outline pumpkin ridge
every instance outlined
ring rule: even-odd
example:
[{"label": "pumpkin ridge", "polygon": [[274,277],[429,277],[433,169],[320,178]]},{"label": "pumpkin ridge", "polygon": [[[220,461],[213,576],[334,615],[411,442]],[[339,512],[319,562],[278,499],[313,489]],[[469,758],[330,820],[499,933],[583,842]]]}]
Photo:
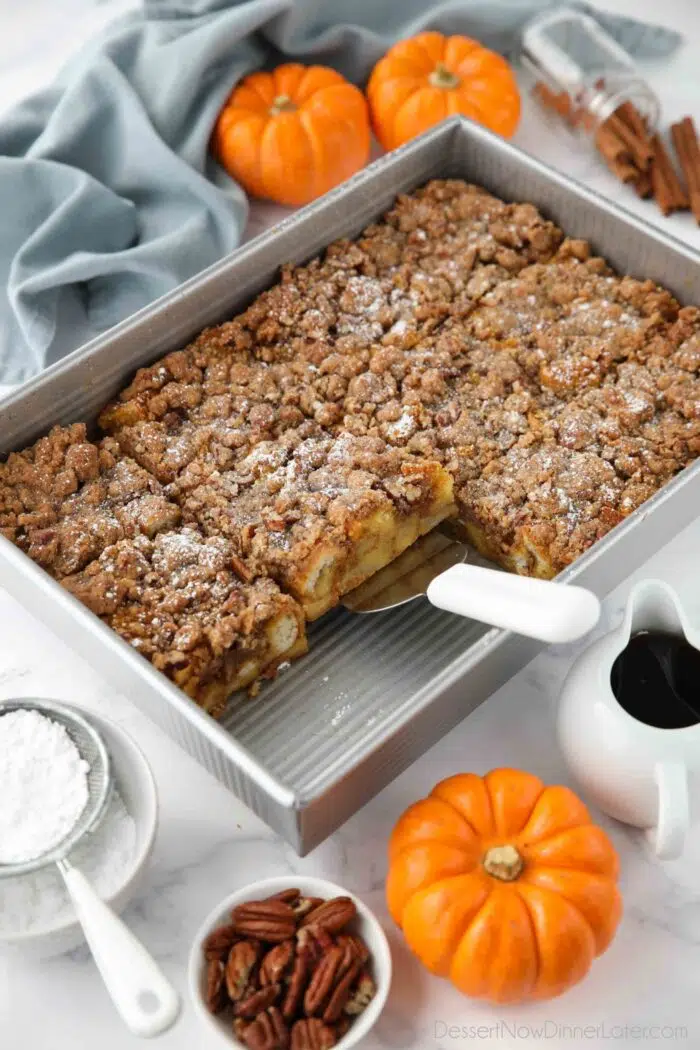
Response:
[{"label": "pumpkin ridge", "polygon": [[273,194],[267,180],[265,173],[265,157],[267,150],[271,150],[276,133],[276,120],[269,118],[262,132],[260,139],[260,146],[258,156],[258,168],[261,184],[264,188],[264,195],[271,198]]},{"label": "pumpkin ridge", "polygon": [[309,114],[301,107],[298,111],[298,121],[299,125],[302,129],[307,140],[313,161],[312,169],[314,173],[314,196],[320,195],[323,191],[323,187],[319,188],[317,172],[320,170],[319,165],[322,165],[324,160],[324,152],[322,143],[317,142],[313,129],[309,124]]},{"label": "pumpkin ridge", "polygon": [[[462,36],[458,34],[454,34],[446,38],[443,60],[448,67],[458,73],[457,65],[467,57],[473,55],[475,51],[482,51],[482,45],[477,41],[470,37]],[[465,50],[461,57],[458,52],[469,43],[469,50]]]},{"label": "pumpkin ridge", "polygon": [[[588,825],[584,824],[556,832],[551,836],[530,842],[519,839],[518,845],[525,858],[536,866],[559,870],[574,870],[584,873],[602,875],[615,881],[619,874],[619,862],[612,843],[602,828],[592,824]],[[556,848],[563,851],[564,855],[571,855],[572,846],[576,846],[576,837],[586,834],[586,853],[576,862],[581,866],[574,866],[570,863],[558,864],[549,856],[542,856],[543,852]],[[591,864],[590,858],[591,840],[599,849],[595,864]]]},{"label": "pumpkin ridge", "polygon": [[[475,99],[470,96],[468,100],[468,104],[476,115],[477,122],[484,124],[484,113],[483,109]],[[457,101],[457,108],[453,111],[456,114],[461,112],[460,105],[462,104],[458,96]],[[459,89],[454,89],[454,91],[447,93],[451,95],[454,94],[459,95]]]},{"label": "pumpkin ridge", "polygon": [[539,941],[538,929],[526,895],[521,893],[517,879],[510,887],[513,892],[517,894],[523,905],[532,934],[532,941],[534,948],[536,959],[536,974],[539,975],[542,968],[542,958]]},{"label": "pumpkin ridge", "polygon": [[[479,887],[483,892],[483,899],[473,912],[461,916],[459,927],[450,938],[450,948],[446,951],[443,947],[443,953],[454,955],[472,925],[477,919],[493,893],[493,889],[486,880],[480,879],[477,875],[476,880]],[[404,912],[405,918],[413,902],[414,908],[430,898],[431,893],[437,891],[454,891],[460,888],[459,884],[465,880],[474,878],[474,873],[463,873],[465,874],[448,876],[415,891],[408,900]],[[449,973],[450,963],[443,969],[430,971],[446,977]]]},{"label": "pumpkin ridge", "polygon": [[[565,785],[546,785],[535,803],[527,821],[519,833],[519,837],[528,836],[521,839],[524,846],[541,842],[572,829],[592,824],[591,816],[583,802]],[[546,822],[534,838],[530,838],[532,831],[527,835],[527,830],[531,825],[539,807],[543,806],[545,801],[550,805],[549,813],[545,812]],[[569,817],[554,824],[556,807],[566,803],[567,809],[576,809],[576,814],[574,818]],[[539,829],[535,826],[535,833]],[[551,809],[553,801],[555,806]]]},{"label": "pumpkin ridge", "polygon": [[[527,892],[528,887],[541,895],[547,900],[558,902],[565,901],[567,906],[580,920],[591,939],[593,949],[592,958],[596,958],[596,936],[590,924],[579,908],[569,900],[565,894],[538,885],[522,882],[517,887],[517,891],[524,902],[535,931],[535,937],[540,965],[537,972],[541,972],[543,964],[540,954],[537,926]],[[567,982],[566,986],[555,994],[560,994],[572,986]],[[522,892],[521,887],[526,889]]]},{"label": "pumpkin ridge", "polygon": [[[523,881],[527,884],[535,888],[540,892],[565,900],[580,917],[591,933],[594,943],[596,956],[606,950],[609,941],[599,951],[597,946],[599,939],[598,931],[581,908],[565,889],[558,885],[556,889],[541,885],[537,880],[530,881],[526,875]],[[614,880],[605,875],[576,872],[574,874],[582,874],[594,881],[599,879],[601,883],[611,883],[614,895],[616,894],[621,906],[621,896]],[[537,870],[544,873],[549,872],[562,872],[569,875],[573,869],[562,868],[551,866],[540,866]]]},{"label": "pumpkin ridge", "polygon": [[429,85],[423,85],[401,102],[394,114],[392,122],[394,127],[399,123],[403,110],[408,107],[411,103],[415,103],[420,94],[424,91],[438,90],[433,88]]},{"label": "pumpkin ridge", "polygon": [[[460,809],[457,808],[454,801],[446,799],[442,794],[436,794],[438,789],[442,789],[445,784],[453,781],[454,777],[448,777],[439,782],[433,789],[429,797],[434,797],[440,799],[456,811],[465,824],[478,840],[483,843],[485,839],[490,839],[494,837],[495,833],[495,823],[493,807],[491,797],[485,785],[483,794],[488,804],[489,829],[483,833],[479,831]],[[485,778],[479,778],[483,783]]]},{"label": "pumpkin ridge", "polygon": [[[569,896],[565,891],[561,890],[555,891],[548,887],[542,886],[537,882],[529,882],[525,879],[526,884],[533,886],[541,893],[554,897],[559,897],[565,899],[576,912],[578,913],[582,920],[589,928],[595,938],[595,934],[589,921],[578,906]],[[564,869],[552,867],[543,867],[538,870],[545,871],[566,871],[570,869]],[[599,877],[604,879],[604,876]]]},{"label": "pumpkin ridge", "polygon": [[314,96],[329,88],[348,85],[339,74],[337,79],[329,78],[323,83],[317,83],[313,87],[313,81],[318,79],[320,70],[326,74],[332,72],[319,66],[308,66],[304,71],[296,87],[294,100],[296,104],[300,108],[313,99]]},{"label": "pumpkin ridge", "polygon": [[[264,107],[266,113],[271,103],[261,92],[255,83],[247,83],[246,86],[260,101],[261,106]],[[258,111],[250,111],[254,113]]]},{"label": "pumpkin ridge", "polygon": [[[413,38],[413,43],[426,57],[426,59],[431,68],[430,72],[434,71],[436,63],[444,63],[445,47],[445,40],[443,39],[439,58],[436,60],[429,50],[425,43],[424,37],[429,34],[419,34]],[[436,37],[440,35],[439,33],[432,34]]]},{"label": "pumpkin ridge", "polygon": [[[483,778],[493,817],[493,826],[496,837],[502,841],[496,844],[504,845],[504,839],[513,840],[512,844],[517,847],[520,836],[529,823],[547,787],[540,778],[533,774],[527,773],[507,767],[500,767],[490,771]],[[502,803],[505,802],[508,811],[515,806],[512,790],[503,796],[504,781],[508,784],[516,776],[521,781],[518,802],[526,790],[529,798],[531,784],[536,792],[526,813],[519,814],[523,822],[520,827],[501,830],[499,823],[503,818]]]},{"label": "pumpkin ridge", "polygon": [[284,63],[273,70],[272,74],[273,98],[284,94],[294,101],[300,84],[306,72],[307,67],[300,63],[290,62],[292,63]]}]

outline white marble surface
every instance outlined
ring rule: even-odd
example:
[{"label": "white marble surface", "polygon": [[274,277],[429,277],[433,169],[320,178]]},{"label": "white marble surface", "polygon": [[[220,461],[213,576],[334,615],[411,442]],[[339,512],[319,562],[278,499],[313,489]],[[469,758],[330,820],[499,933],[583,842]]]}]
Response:
[{"label": "white marble surface", "polygon": [[[662,865],[649,857],[636,834],[616,824],[608,827],[621,854],[625,915],[616,941],[580,986],[552,1003],[501,1010],[471,1002],[423,972],[403,948],[384,910],[385,841],[394,820],[405,806],[443,776],[467,768],[481,773],[496,765],[510,764],[534,771],[550,782],[568,779],[554,740],[553,715],[560,684],[577,649],[550,650],[530,665],[307,858],[301,859],[154,727],[131,704],[4,593],[0,592],[0,696],[45,695],[83,703],[114,718],[140,741],[154,769],[160,793],[161,823],[154,859],[145,888],[126,913],[127,921],[152,949],[186,1001],[178,1026],[158,1041],[165,1050],[215,1050],[186,1000],[185,963],[192,935],[205,913],[224,895],[245,882],[264,875],[310,872],[337,880],[361,895],[385,922],[393,945],[396,975],[388,1006],[365,1050],[442,1050],[483,1044],[509,1048],[544,1044],[558,1050],[575,1045],[604,1046],[700,1045],[700,827],[696,822],[683,859]],[[138,1044],[117,1022],[86,949],[40,965],[10,964],[0,955],[0,1046],[9,1050],[67,1050],[95,1044],[102,1050],[125,1050]],[[0,97],[3,107],[50,79],[75,45],[127,3],[91,5],[87,0],[26,0],[22,6],[0,0]],[[593,159],[576,158],[528,112],[518,137],[519,144],[700,247],[698,231],[686,216],[662,221],[652,207],[624,192]],[[675,584],[694,620],[700,619],[700,521],[665,546],[634,578],[655,575]],[[672,66],[653,74],[668,117],[700,109],[697,48],[687,47]],[[700,39],[700,9],[694,0],[668,0],[663,6],[647,0],[611,0],[607,6],[677,25],[697,44]],[[632,580],[627,581],[606,599],[604,626],[618,618]],[[486,1026],[469,1041],[448,1030],[476,1025]],[[255,211],[252,231],[271,213]],[[585,1037],[575,1026],[593,1026]]]}]

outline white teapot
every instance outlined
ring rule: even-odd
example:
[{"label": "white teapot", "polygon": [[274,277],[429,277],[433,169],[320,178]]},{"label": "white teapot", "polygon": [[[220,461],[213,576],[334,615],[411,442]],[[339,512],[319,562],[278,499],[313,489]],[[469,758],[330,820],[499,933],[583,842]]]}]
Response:
[{"label": "white teapot", "polygon": [[691,628],[677,595],[668,584],[653,579],[639,582],[631,592],[621,626],[594,643],[576,660],[563,685],[558,714],[558,739],[569,766],[585,795],[607,814],[623,822],[644,829],[658,858],[671,859],[680,856],[690,824],[690,796],[700,785],[700,720],[680,728],[659,728],[635,717],[617,700],[610,680],[615,659],[626,649],[631,639],[641,632],[656,632],[681,638],[700,652],[700,632]]}]

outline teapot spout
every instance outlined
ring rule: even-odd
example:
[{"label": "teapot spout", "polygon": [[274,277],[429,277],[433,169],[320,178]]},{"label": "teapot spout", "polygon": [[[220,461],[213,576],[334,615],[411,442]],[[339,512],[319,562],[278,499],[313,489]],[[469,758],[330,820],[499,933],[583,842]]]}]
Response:
[{"label": "teapot spout", "polygon": [[628,599],[625,616],[625,633],[628,638],[643,631],[649,631],[683,636],[694,645],[696,639],[689,637],[693,633],[688,624],[680,600],[674,590],[666,582],[655,579],[641,580],[634,586]]}]

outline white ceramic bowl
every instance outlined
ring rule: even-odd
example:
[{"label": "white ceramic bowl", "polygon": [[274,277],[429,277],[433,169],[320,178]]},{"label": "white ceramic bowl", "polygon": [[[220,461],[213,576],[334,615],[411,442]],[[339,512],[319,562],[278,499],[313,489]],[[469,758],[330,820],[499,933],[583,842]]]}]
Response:
[{"label": "white ceramic bowl", "polygon": [[225,898],[206,918],[197,933],[191,949],[188,970],[189,991],[196,1011],[210,1031],[217,1033],[222,1047],[227,1046],[229,1050],[246,1050],[245,1046],[233,1035],[230,1024],[209,1012],[205,1005],[204,996],[206,971],[202,945],[207,935],[214,929],[230,920],[230,912],[237,905],[247,901],[262,899],[294,886],[305,895],[328,899],[338,896],[347,896],[352,898],[357,908],[357,916],[350,928],[362,936],[370,950],[372,971],[377,987],[376,994],[363,1013],[356,1018],[346,1034],[336,1045],[335,1050],[349,1050],[360,1042],[375,1024],[385,1004],[391,983],[392,961],[389,944],[383,929],[375,915],[362,901],[342,887],[322,879],[308,876],[287,875],[263,880],[247,885]]},{"label": "white ceramic bowl", "polygon": [[[63,707],[72,707],[92,723],[101,734],[111,757],[115,784],[129,814],[133,817],[136,827],[136,848],[132,863],[121,885],[107,900],[116,913],[122,911],[138,890],[145,872],[154,844],[157,828],[158,808],[156,787],[152,772],[141,750],[127,733],[113,722],[89,710],[60,701]],[[65,919],[50,926],[35,928],[27,932],[4,934],[0,931],[0,953],[7,954],[14,953],[30,959],[47,958],[72,950],[84,942],[82,930],[77,920]]]}]

